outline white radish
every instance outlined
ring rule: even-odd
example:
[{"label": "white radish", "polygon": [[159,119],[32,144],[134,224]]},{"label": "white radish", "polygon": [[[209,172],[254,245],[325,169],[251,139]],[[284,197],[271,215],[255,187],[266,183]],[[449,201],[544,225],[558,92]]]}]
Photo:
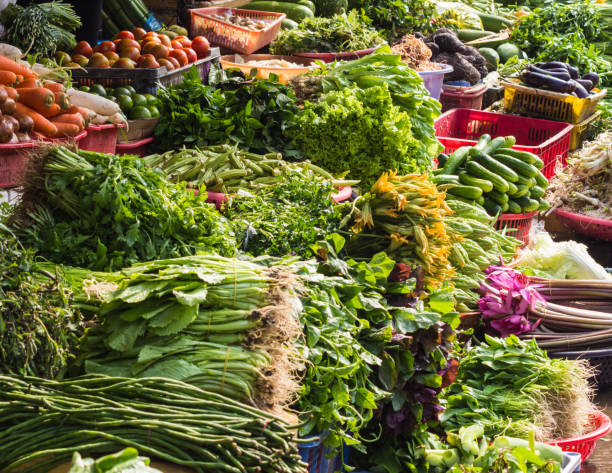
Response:
[{"label": "white radish", "polygon": [[112,101],[103,97],[83,91],[72,89],[68,89],[66,92],[72,104],[79,107],[84,107],[92,110],[100,115],[111,116],[121,112],[119,105]]}]

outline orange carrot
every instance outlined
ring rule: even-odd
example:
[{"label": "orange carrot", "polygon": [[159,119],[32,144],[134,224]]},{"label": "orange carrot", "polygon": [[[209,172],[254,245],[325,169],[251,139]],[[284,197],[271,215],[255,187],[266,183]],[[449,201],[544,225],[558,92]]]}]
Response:
[{"label": "orange carrot", "polygon": [[42,88],[19,88],[19,101],[32,108],[40,112],[47,112],[55,103],[55,98],[53,93],[48,89],[40,87]]},{"label": "orange carrot", "polygon": [[64,111],[68,110],[71,106],[70,100],[69,99],[67,95],[63,92],[54,92],[55,103],[59,105],[62,110],[63,111]]},{"label": "orange carrot", "polygon": [[78,126],[73,124],[68,123],[56,122],[54,124],[57,129],[57,133],[56,133],[55,137],[72,136],[76,136],[80,131]]},{"label": "orange carrot", "polygon": [[0,71],[0,84],[9,85],[10,85],[14,84],[17,80],[17,75],[10,71]]},{"label": "orange carrot", "polygon": [[79,131],[83,130],[85,125],[84,122],[84,118],[78,113],[64,113],[52,118],[51,120],[54,124],[61,123],[69,123],[75,125],[79,127]]},{"label": "orange carrot", "polygon": [[28,116],[33,119],[34,125],[34,130],[39,132],[48,137],[54,137],[57,133],[57,129],[55,125],[39,113],[25,105],[17,101],[16,106],[16,112],[24,114]]},{"label": "orange carrot", "polygon": [[38,88],[42,86],[41,82],[38,79],[34,78],[29,78],[25,80],[16,84],[15,88]]},{"label": "orange carrot", "polygon": [[60,106],[56,104],[53,104],[52,106],[45,110],[37,110],[43,117],[48,118],[54,117],[61,113],[62,111]]},{"label": "orange carrot", "polygon": [[13,99],[13,100],[17,100],[19,96],[17,91],[16,89],[12,87],[4,86],[4,88],[7,92],[9,97]]},{"label": "orange carrot", "polygon": [[44,87],[55,93],[61,92],[65,92],[65,88],[64,88],[63,84],[55,82],[44,82],[43,87]]},{"label": "orange carrot", "polygon": [[26,78],[37,78],[38,76],[33,70],[26,66],[16,62],[4,56],[0,56],[0,70],[10,71],[18,75],[22,75]]}]

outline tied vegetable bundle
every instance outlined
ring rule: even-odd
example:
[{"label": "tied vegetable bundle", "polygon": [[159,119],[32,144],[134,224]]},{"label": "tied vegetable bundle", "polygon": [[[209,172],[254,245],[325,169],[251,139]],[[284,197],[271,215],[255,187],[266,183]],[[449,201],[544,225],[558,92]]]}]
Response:
[{"label": "tied vegetable bundle", "polygon": [[80,150],[75,152],[63,147],[44,147],[31,156],[28,173],[24,186],[24,196],[12,219],[12,226],[21,239],[51,261],[101,270],[122,268],[135,262],[188,255],[200,250],[214,249],[222,254],[229,255],[235,253],[234,240],[227,223],[206,200],[205,192],[196,195],[182,185],[169,184],[159,172],[148,168],[138,156],[116,156]]},{"label": "tied vegetable bundle", "polygon": [[214,471],[234,473],[305,473],[289,426],[277,417],[227,398],[175,380],[160,378],[136,379],[100,376],[89,376],[58,382],[28,377],[21,379],[2,376],[0,381],[0,467],[5,471],[19,471],[23,473],[42,473],[70,460],[74,452],[109,453],[130,446],[142,453],[173,464],[187,466],[199,473]]},{"label": "tied vegetable bundle", "polygon": [[34,261],[35,253],[30,249],[24,249],[13,235],[3,227],[0,242],[0,373],[11,373],[23,375],[33,375],[48,378],[61,377],[74,357],[78,346],[78,338],[83,332],[83,321],[80,313],[73,303],[73,295],[68,286],[58,275],[36,268]]},{"label": "tied vegetable bundle", "polygon": [[[432,158],[441,151],[442,147],[435,136],[434,119],[440,115],[441,107],[440,103],[431,97],[416,71],[403,63],[400,55],[391,53],[390,47],[385,45],[380,47],[373,53],[355,61],[342,61],[314,75],[299,76],[291,82],[298,98],[314,101],[322,94],[347,89],[355,85],[364,90],[373,87],[386,85],[391,95],[393,104],[408,114],[411,126],[410,130],[415,142],[409,155],[405,157],[407,167],[411,166],[414,171],[423,172],[431,169],[433,165]],[[322,142],[320,148],[323,153],[327,148],[336,149],[339,143],[335,140]],[[377,138],[370,136],[373,143],[387,143],[388,133]],[[381,153],[380,147],[375,150],[373,155],[368,157],[368,161],[376,161],[373,157]],[[364,139],[356,134],[354,138],[357,143]],[[346,145],[350,147],[351,141],[347,141]],[[382,173],[390,169],[381,169]],[[347,128],[345,121],[342,128]],[[341,128],[342,133],[348,133]]]},{"label": "tied vegetable bundle", "polygon": [[347,245],[348,254],[355,257],[364,257],[384,250],[395,261],[414,267],[423,266],[427,284],[436,287],[453,276],[454,272],[448,260],[451,251],[452,243],[445,226],[445,217],[452,215],[452,211],[446,203],[444,193],[439,191],[426,175],[412,174],[404,176],[399,176],[392,172],[383,174],[367,193],[357,198],[349,215],[344,218],[343,223],[353,222],[352,230],[354,234]]},{"label": "tied vegetable bundle", "polygon": [[533,342],[522,341],[513,335],[505,339],[498,339],[487,336],[484,342],[468,351],[460,361],[456,382],[450,386],[444,395],[446,402],[446,409],[440,416],[445,431],[455,431],[466,425],[479,424],[483,426],[488,437],[502,434],[526,439],[533,430],[538,441],[544,441],[581,436],[590,428],[589,416],[596,408],[591,402],[593,391],[588,381],[593,372],[586,360],[552,359]]},{"label": "tied vegetable bundle", "polygon": [[292,342],[299,333],[296,310],[299,304],[293,292],[296,283],[292,274],[279,268],[268,268],[252,263],[209,254],[140,264],[124,270],[121,274],[105,277],[96,273],[97,282],[85,285],[85,292],[93,298],[102,298],[99,314],[102,323],[87,332],[81,350],[81,359],[87,372],[130,377],[144,377],[161,376],[181,380],[207,390],[220,393],[236,399],[249,401],[274,412],[288,402],[297,388],[293,376],[295,364]]}]

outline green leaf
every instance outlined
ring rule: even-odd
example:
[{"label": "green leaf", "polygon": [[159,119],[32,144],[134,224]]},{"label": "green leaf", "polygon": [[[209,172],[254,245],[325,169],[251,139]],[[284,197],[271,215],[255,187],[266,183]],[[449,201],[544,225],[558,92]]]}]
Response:
[{"label": "green leaf", "polygon": [[143,372],[141,376],[144,377],[162,377],[180,380],[185,380],[191,377],[201,375],[201,370],[197,366],[182,359],[173,357],[173,358],[168,359],[155,363]]},{"label": "green leaf", "polygon": [[203,303],[207,301],[208,290],[206,286],[202,285],[199,288],[190,292],[183,292],[175,290],[174,289],[173,294],[176,298],[177,302],[183,305],[192,306],[196,306]]},{"label": "green leaf", "polygon": [[155,334],[161,336],[173,335],[179,332],[185,328],[197,317],[198,311],[198,306],[190,306],[174,304],[154,317],[149,322],[150,331]]}]

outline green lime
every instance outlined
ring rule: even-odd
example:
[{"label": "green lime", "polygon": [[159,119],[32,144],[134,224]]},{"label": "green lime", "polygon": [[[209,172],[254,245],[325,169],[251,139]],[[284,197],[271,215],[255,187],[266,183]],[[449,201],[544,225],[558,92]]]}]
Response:
[{"label": "green lime", "polygon": [[130,90],[126,87],[119,87],[114,90],[114,94],[113,95],[118,98],[121,96],[130,96],[132,95]]},{"label": "green lime", "polygon": [[129,118],[133,120],[151,118],[151,114],[150,112],[146,107],[142,106],[134,106],[129,113]]},{"label": "green lime", "polygon": [[79,87],[79,91],[80,90],[84,92],[90,92],[90,87],[88,86],[83,86]]},{"label": "green lime", "polygon": [[158,105],[158,100],[154,95],[150,94],[143,94],[144,96],[147,100],[147,105],[150,106],[154,106]]},{"label": "green lime", "polygon": [[117,98],[119,106],[123,112],[127,112],[131,110],[133,107],[133,102],[132,98],[128,95],[122,95]]},{"label": "green lime", "polygon": [[111,95],[106,97],[107,99],[112,101],[113,102],[117,103],[117,98]]},{"label": "green lime", "polygon": [[91,84],[90,91],[93,93],[101,96],[106,97],[106,91],[104,87],[102,85],[98,84],[93,84],[92,86]]},{"label": "green lime", "polygon": [[160,116],[160,112],[157,106],[153,105],[151,105],[147,107],[151,115],[151,117],[158,117]]},{"label": "green lime", "polygon": [[129,85],[125,86],[124,87],[129,90],[131,95],[136,94],[136,91],[133,86]]},{"label": "green lime", "polygon": [[132,96],[132,98],[134,106],[140,106],[147,107],[148,103],[147,99],[144,95],[136,94]]}]

